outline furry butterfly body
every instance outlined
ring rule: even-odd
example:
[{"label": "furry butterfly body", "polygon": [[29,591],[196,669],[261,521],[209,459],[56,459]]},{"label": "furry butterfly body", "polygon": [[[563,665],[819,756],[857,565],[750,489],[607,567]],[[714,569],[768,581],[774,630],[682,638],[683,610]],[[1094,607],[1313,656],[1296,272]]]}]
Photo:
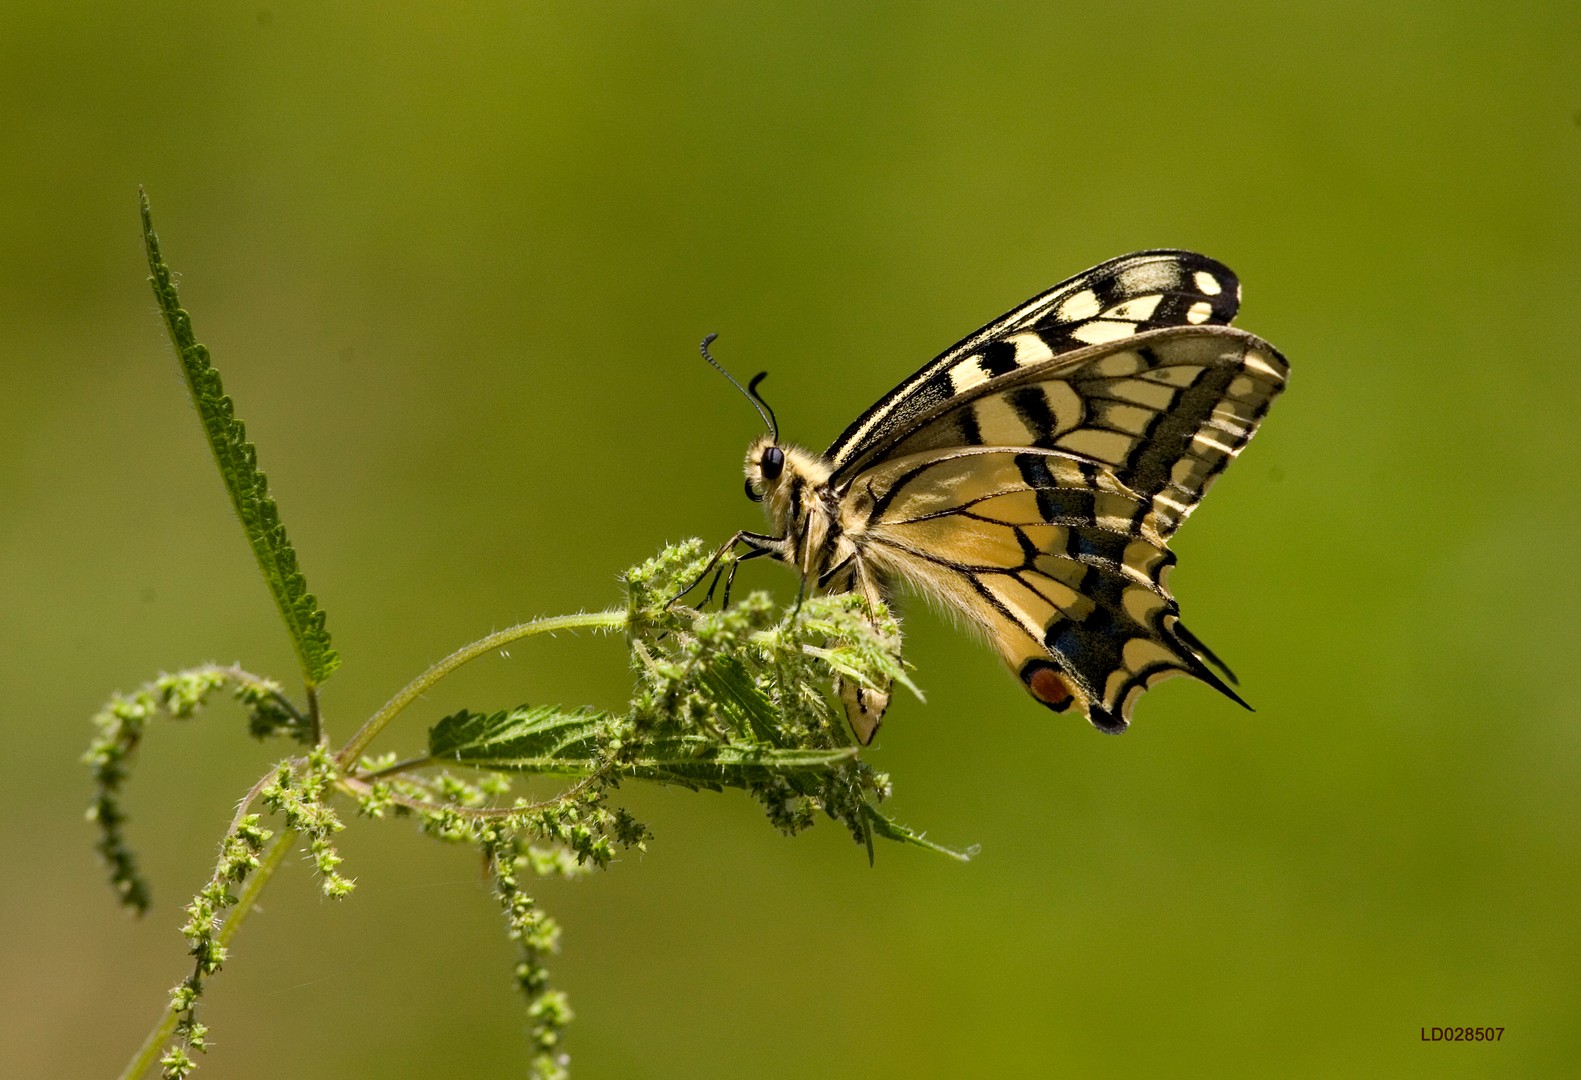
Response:
[{"label": "furry butterfly body", "polygon": [[[1223,664],[1183,626],[1166,578],[1175,560],[1167,542],[1217,476],[1249,441],[1286,379],[1289,365],[1273,346],[1228,324],[1238,310],[1239,282],[1223,264],[1188,251],[1146,251],[1110,260],[1035,297],[956,344],[875,403],[821,455],[779,442],[777,430],[755,442],[746,456],[747,494],[764,503],[773,533],[741,532],[727,546],[789,564],[816,593],[856,592],[874,603],[888,600],[895,584],[904,582],[981,630],[1037,702],[1059,712],[1074,707],[1102,731],[1123,731],[1140,694],[1168,676],[1190,675],[1242,703]],[[853,730],[864,745],[873,739],[889,701],[888,689],[845,683],[838,688]]]}]

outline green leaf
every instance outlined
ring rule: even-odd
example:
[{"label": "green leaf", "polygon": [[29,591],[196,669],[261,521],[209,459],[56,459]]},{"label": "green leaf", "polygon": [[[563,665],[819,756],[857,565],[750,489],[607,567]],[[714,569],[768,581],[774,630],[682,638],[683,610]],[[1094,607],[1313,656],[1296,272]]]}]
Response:
[{"label": "green leaf", "polygon": [[780,721],[780,715],[771,698],[754,681],[751,674],[737,657],[721,654],[713,663],[702,666],[698,673],[698,680],[735,730],[751,732],[760,739],[773,739]]},{"label": "green leaf", "polygon": [[866,809],[866,816],[874,833],[888,839],[911,844],[962,861],[969,861],[979,853],[976,844],[964,850],[956,850],[927,839],[924,835],[899,824],[886,816],[869,804]]},{"label": "green leaf", "polygon": [[620,722],[604,713],[526,705],[492,714],[462,711],[442,719],[429,733],[430,758],[493,771],[584,777],[607,767],[621,777],[700,788],[747,787],[777,778],[791,779],[821,773],[853,759],[857,748],[785,748],[727,743],[707,734],[671,734],[641,739],[636,755],[610,757],[601,741]]},{"label": "green leaf", "polygon": [[233,505],[291,637],[308,685],[321,684],[340,663],[325,626],[325,615],[308,589],[268,488],[265,475],[258,469],[256,449],[247,441],[244,424],[235,417],[232,401],[224,393],[220,377],[211,362],[207,348],[196,341],[188,313],[181,308],[170,268],[162,261],[146,192],[140,192],[142,224],[153,289],[210,446]]},{"label": "green leaf", "polygon": [[429,731],[429,756],[437,761],[451,761],[477,768],[557,775],[584,775],[595,770],[600,758],[599,735],[609,726],[609,715],[585,710],[569,711],[550,706],[523,706],[490,714],[462,711],[442,719]]},{"label": "green leaf", "polygon": [[722,744],[713,737],[701,735],[681,735],[660,738],[644,744],[642,756],[623,763],[621,775],[655,782],[716,790],[728,787],[747,789],[766,784],[777,778],[790,781],[810,775],[820,775],[855,758],[856,747],[824,748],[782,748]]}]

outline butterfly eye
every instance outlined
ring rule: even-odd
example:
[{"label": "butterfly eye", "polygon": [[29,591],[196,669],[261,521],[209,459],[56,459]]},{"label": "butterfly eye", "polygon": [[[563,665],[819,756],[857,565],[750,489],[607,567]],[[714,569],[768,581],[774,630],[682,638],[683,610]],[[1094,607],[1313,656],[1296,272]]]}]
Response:
[{"label": "butterfly eye", "polygon": [[764,451],[759,464],[760,471],[764,479],[770,481],[776,480],[782,473],[784,465],[784,453],[776,446],[770,446]]}]

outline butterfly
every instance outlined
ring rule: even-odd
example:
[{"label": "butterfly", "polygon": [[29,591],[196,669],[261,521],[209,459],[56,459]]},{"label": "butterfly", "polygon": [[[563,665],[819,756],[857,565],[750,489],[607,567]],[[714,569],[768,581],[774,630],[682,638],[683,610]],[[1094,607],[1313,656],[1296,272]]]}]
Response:
[{"label": "butterfly", "polygon": [[[777,422],[757,392],[760,373],[745,390],[770,428],[746,454],[746,494],[765,506],[772,533],[738,532],[721,550],[788,563],[816,594],[855,592],[872,604],[888,603],[896,583],[905,583],[982,632],[1037,702],[1059,713],[1074,707],[1102,732],[1123,732],[1138,698],[1156,683],[1178,674],[1197,678],[1244,706],[1228,667],[1182,624],[1166,579],[1176,560],[1167,543],[1218,475],[1249,441],[1287,380],[1288,363],[1267,341],[1228,325],[1239,309],[1239,281],[1224,264],[1187,250],[1148,250],[1114,258],[1042,292],[945,351],[867,409],[821,456],[780,441]],[[853,731],[864,746],[872,741],[889,702],[888,688],[842,681],[836,687]]]}]

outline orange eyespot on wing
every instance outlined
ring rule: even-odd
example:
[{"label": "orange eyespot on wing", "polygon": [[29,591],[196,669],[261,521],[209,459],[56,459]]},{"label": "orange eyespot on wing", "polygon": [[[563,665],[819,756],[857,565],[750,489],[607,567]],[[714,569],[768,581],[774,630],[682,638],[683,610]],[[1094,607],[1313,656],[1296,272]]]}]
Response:
[{"label": "orange eyespot on wing", "polygon": [[1020,674],[1031,695],[1038,701],[1056,712],[1065,712],[1074,701],[1074,696],[1053,665],[1046,661],[1032,660],[1024,665]]}]

